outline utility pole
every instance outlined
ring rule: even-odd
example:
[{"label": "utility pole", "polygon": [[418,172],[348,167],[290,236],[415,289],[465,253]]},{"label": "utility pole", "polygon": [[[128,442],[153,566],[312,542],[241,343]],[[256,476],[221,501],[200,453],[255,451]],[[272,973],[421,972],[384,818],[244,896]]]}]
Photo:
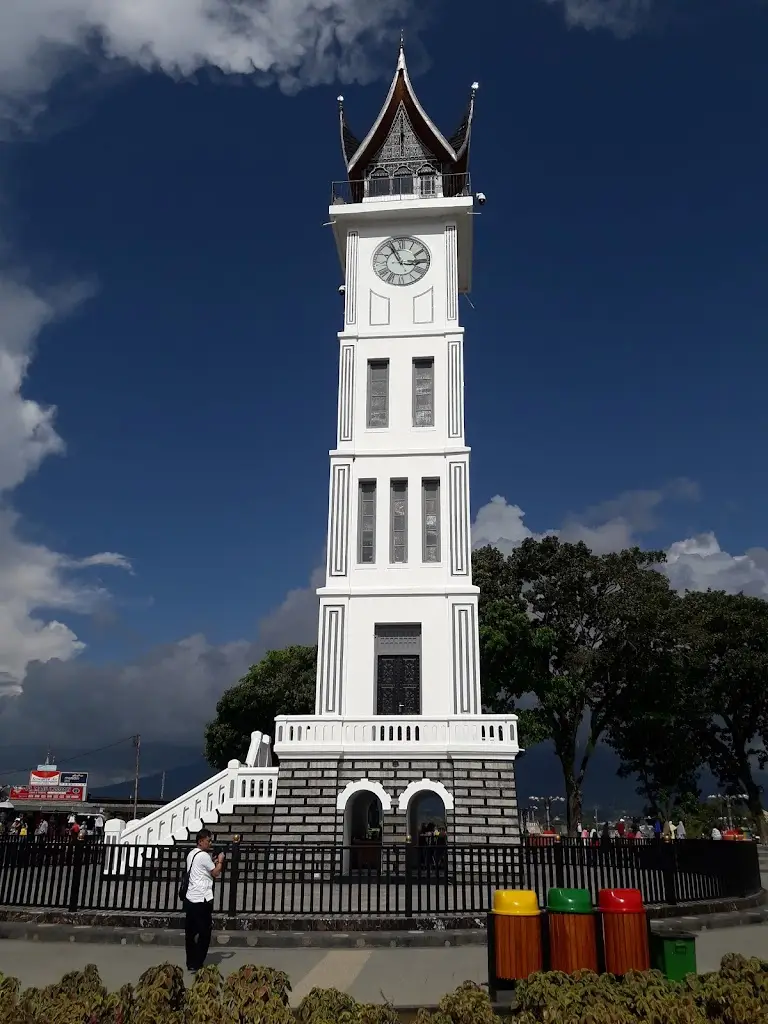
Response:
[{"label": "utility pole", "polygon": [[137,818],[139,784],[140,770],[140,755],[141,739],[140,734],[136,734],[133,738],[133,743],[136,750],[134,785],[133,808],[133,819]]},{"label": "utility pole", "polygon": [[160,800],[162,801],[164,798],[164,793],[166,773],[165,771],[162,771],[161,784]]}]

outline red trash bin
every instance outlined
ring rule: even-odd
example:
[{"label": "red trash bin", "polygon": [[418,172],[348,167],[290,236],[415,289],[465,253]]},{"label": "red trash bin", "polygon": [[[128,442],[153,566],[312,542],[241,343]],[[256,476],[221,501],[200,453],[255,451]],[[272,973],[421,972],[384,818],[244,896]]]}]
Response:
[{"label": "red trash bin", "polygon": [[644,971],[650,969],[650,958],[648,936],[647,916],[640,891],[635,889],[602,889],[598,895],[598,906],[602,919],[606,972],[617,975],[623,975],[632,970]]}]

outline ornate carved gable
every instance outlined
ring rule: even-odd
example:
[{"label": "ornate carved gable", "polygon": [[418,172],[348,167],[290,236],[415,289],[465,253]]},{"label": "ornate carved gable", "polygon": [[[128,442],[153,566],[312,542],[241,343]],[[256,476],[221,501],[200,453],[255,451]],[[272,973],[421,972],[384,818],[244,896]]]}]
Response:
[{"label": "ornate carved gable", "polygon": [[371,167],[383,167],[392,173],[400,167],[406,167],[415,174],[426,165],[439,166],[436,158],[418,138],[409,119],[404,103],[401,101],[385,143],[371,161]]}]

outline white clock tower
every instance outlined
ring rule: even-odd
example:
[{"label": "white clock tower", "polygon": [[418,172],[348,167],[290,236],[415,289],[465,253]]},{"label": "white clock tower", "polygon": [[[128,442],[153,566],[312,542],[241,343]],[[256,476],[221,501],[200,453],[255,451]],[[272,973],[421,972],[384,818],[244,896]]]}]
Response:
[{"label": "white clock tower", "polygon": [[316,714],[277,718],[275,750],[281,761],[272,831],[273,842],[309,839],[354,845],[362,834],[400,843],[427,817],[446,824],[449,842],[508,842],[519,837],[513,762],[518,751],[516,717],[482,715],[478,635],[478,588],[472,584],[468,447],[464,431],[464,333],[459,320],[459,297],[470,290],[475,199],[470,186],[468,159],[477,84],[473,85],[467,111],[457,131],[447,139],[427,116],[412,88],[401,43],[395,75],[380,114],[362,142],[352,135],[339,97],[339,119],[348,179],[333,186],[330,220],[344,274],[344,324],[340,333],[337,442],[331,453],[326,582],[320,591]]}]

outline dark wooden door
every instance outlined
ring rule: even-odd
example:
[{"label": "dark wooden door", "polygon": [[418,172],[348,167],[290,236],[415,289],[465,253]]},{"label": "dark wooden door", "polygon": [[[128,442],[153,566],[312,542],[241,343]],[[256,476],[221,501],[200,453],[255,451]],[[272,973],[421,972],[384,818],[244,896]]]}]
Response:
[{"label": "dark wooden door", "polygon": [[377,665],[377,715],[420,715],[420,657],[416,655],[379,655]]}]

